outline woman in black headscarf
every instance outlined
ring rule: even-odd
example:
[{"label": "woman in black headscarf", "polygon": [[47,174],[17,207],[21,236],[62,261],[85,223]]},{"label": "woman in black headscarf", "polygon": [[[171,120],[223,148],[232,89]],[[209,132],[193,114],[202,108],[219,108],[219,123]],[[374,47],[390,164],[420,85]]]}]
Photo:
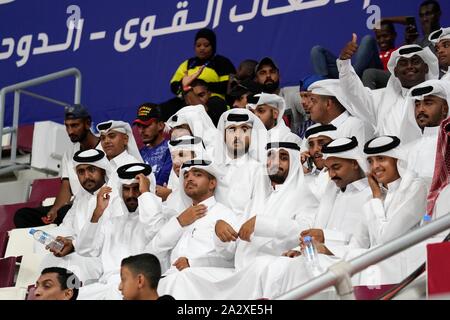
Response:
[{"label": "woman in black headscarf", "polygon": [[203,80],[208,83],[208,88],[211,92],[213,96],[218,96],[224,100],[226,92],[230,74],[235,74],[236,70],[231,61],[226,57],[216,54],[216,35],[212,30],[204,28],[198,31],[195,37],[195,52],[196,56],[184,61],[178,68],[171,80],[171,91],[177,95],[189,90],[190,83],[197,78]]}]

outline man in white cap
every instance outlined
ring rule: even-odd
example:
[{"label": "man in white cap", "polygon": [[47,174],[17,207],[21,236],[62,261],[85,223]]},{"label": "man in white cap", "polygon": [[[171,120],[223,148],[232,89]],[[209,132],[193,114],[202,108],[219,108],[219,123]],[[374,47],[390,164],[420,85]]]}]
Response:
[{"label": "man in white cap", "polygon": [[449,116],[450,83],[442,80],[429,80],[411,89],[408,95],[409,99],[407,113],[407,117],[402,125],[402,142],[406,143],[405,148],[408,152],[408,169],[415,172],[430,183],[433,176],[436,151],[439,128],[441,122]]},{"label": "man in white cap", "polygon": [[353,39],[342,51],[337,63],[340,75],[339,77],[343,93],[349,103],[346,106],[348,111],[353,115],[375,126],[377,135],[391,135],[400,136],[400,131],[401,125],[406,116],[406,103],[408,90],[417,85],[427,80],[438,79],[439,75],[438,61],[436,57],[429,48],[423,48],[417,45],[405,45],[393,52],[388,63],[388,68],[391,74],[387,87],[379,90],[371,90],[365,87],[355,72],[351,64],[350,60],[357,50],[357,38],[354,33]]},{"label": "man in white cap", "polygon": [[97,129],[100,134],[100,141],[107,158],[110,161],[113,172],[117,171],[117,168],[125,164],[135,162],[133,163],[144,162],[142,158],[133,135],[131,127],[127,122],[111,120],[97,124]]},{"label": "man in white cap", "polygon": [[438,57],[439,63],[441,70],[444,74],[442,80],[450,81],[450,75],[449,71],[450,61],[450,27],[446,28],[441,28],[430,34],[429,41],[435,46]]},{"label": "man in white cap", "polygon": [[232,109],[222,114],[218,123],[219,138],[216,145],[216,162],[225,172],[224,180],[228,188],[226,204],[239,216],[243,216],[247,205],[254,196],[255,190],[256,177],[264,175],[264,164],[266,161],[265,145],[267,144],[267,130],[257,116],[245,109]]},{"label": "man in white cap", "polygon": [[305,176],[305,181],[316,198],[320,201],[330,180],[327,169],[326,170],[322,152],[322,147],[329,143],[336,138],[336,128],[332,125],[326,125],[314,124],[306,130],[305,134],[306,144],[306,151],[301,152],[301,159]]},{"label": "man in white cap", "polygon": [[[79,235],[85,224],[89,222],[92,214],[97,206],[97,199],[103,196],[105,190],[110,190],[112,182],[110,178],[112,174],[110,164],[106,157],[104,152],[96,149],[75,152],[73,160],[78,178],[82,188],[75,199],[71,208],[68,212],[60,226],[51,230],[47,231],[65,244],[61,251],[51,250],[55,256],[47,255],[42,264],[43,267],[60,266],[77,273],[81,280],[86,284],[86,280],[98,279],[101,273],[101,264],[99,259],[83,257],[76,253],[76,242]],[[108,197],[112,207],[121,207],[119,195],[113,190]],[[108,208],[104,213],[101,220],[102,223],[116,214],[122,215],[121,211],[116,213]]]},{"label": "man in white cap", "polygon": [[366,143],[364,149],[370,169],[368,176],[370,186],[372,190],[373,198],[365,205],[364,210],[368,225],[370,237],[370,247],[387,242],[406,233],[416,227],[420,222],[424,214],[426,207],[427,187],[423,179],[418,178],[415,173],[405,169],[404,157],[404,153],[400,147],[400,139],[394,136],[381,136]]},{"label": "man in white cap", "polygon": [[[77,243],[77,252],[83,256],[100,257],[103,269],[103,273],[98,282],[84,287],[80,291],[79,300],[89,299],[93,300],[110,299],[120,299],[121,297],[118,287],[120,282],[120,267],[122,259],[128,256],[144,252],[146,247],[159,229],[166,221],[161,217],[153,218],[154,212],[160,211],[161,200],[153,193],[156,182],[152,169],[149,165],[140,163],[130,163],[119,168],[117,172],[121,186],[121,206],[110,208],[114,211],[120,211],[105,223],[98,222],[110,204],[109,197],[98,197],[96,209],[92,214],[90,221],[86,223],[80,233]],[[108,194],[109,189],[104,188],[99,193]]]},{"label": "man in white cap", "polygon": [[336,137],[356,137],[358,141],[366,141],[372,138],[374,134],[374,130],[372,124],[363,121],[351,115],[347,109],[348,102],[346,102],[346,98],[341,88],[340,80],[328,79],[315,82],[308,89],[311,93],[310,97],[309,110],[311,121],[325,125],[331,124],[337,128],[337,133]]},{"label": "man in white cap", "polygon": [[268,131],[269,139],[273,139],[279,141],[285,141],[288,139],[295,142],[300,145],[301,141],[301,138],[292,132],[286,125],[283,119],[284,112],[287,107],[283,98],[275,94],[260,93],[255,95],[249,96],[247,98],[248,103],[247,108],[255,114],[262,122]]},{"label": "man in white cap", "polygon": [[169,142],[169,148],[172,160],[172,169],[170,175],[168,184],[166,188],[164,188],[157,186],[156,190],[156,194],[163,199],[165,205],[168,209],[173,210],[178,213],[186,209],[190,204],[183,201],[184,197],[180,193],[184,192],[182,186],[180,186],[180,181],[179,177],[182,164],[187,161],[197,158],[206,158],[206,150],[202,139],[198,137],[188,135],[180,137]]},{"label": "man in white cap", "polygon": [[[180,177],[180,182],[184,190],[183,196],[186,200],[190,199],[191,206],[176,216],[172,217],[159,231],[149,245],[148,250],[159,257],[165,255],[170,251],[170,260],[171,266],[165,275],[175,274],[187,268],[202,266],[208,266],[216,263],[223,264],[222,260],[216,252],[213,239],[215,222],[221,219],[234,221],[236,215],[227,207],[217,201],[217,195],[223,192],[221,179],[222,174],[212,162],[204,159],[194,159],[184,163],[181,168]],[[165,282],[169,287],[174,278],[168,276],[160,283],[161,287]]]},{"label": "man in white cap", "polygon": [[339,138],[322,147],[323,156],[327,170],[332,181],[327,187],[325,192],[326,196],[322,198],[316,218],[313,230],[306,230],[301,233],[301,238],[308,235],[315,238],[315,240],[326,244],[327,247],[348,245],[355,231],[355,226],[361,223],[362,219],[361,209],[363,205],[369,201],[372,195],[365,173],[366,166],[355,136],[351,138]]}]

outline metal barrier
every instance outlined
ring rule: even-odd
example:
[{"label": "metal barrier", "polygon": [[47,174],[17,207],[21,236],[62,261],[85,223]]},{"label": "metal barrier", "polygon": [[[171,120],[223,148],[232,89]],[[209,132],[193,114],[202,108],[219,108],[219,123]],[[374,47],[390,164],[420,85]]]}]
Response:
[{"label": "metal barrier", "polygon": [[362,271],[372,265],[382,261],[431,237],[450,228],[450,212],[441,218],[417,229],[388,243],[374,249],[366,253],[351,260],[337,263],[336,265],[342,264],[337,268],[337,272],[333,268],[329,268],[327,272],[288,292],[275,298],[275,300],[297,300],[307,298],[331,286],[335,286],[339,296],[345,298],[353,298],[351,279],[353,275]]},{"label": "metal barrier", "polygon": [[[62,78],[73,76],[75,77],[75,86],[74,103],[81,103],[81,91],[82,79],[81,72],[76,68],[70,68],[61,71],[26,81],[2,88],[0,91],[0,130],[1,136],[11,133],[11,154],[9,163],[5,164],[1,164],[2,158],[3,146],[1,147],[0,158],[0,175],[10,172],[29,167],[26,165],[16,163],[17,149],[17,140],[19,120],[20,98],[21,94],[27,95],[37,99],[64,106],[69,105],[68,103],[63,102],[24,90],[30,87],[50,82]],[[12,127],[8,128],[4,128],[5,104],[5,98],[7,94],[14,92],[14,98],[13,121]]]}]

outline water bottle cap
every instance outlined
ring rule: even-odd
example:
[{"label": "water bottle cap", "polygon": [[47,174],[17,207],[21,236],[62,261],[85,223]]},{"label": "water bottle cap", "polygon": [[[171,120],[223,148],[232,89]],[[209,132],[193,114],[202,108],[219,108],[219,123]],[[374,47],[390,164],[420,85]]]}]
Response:
[{"label": "water bottle cap", "polygon": [[306,242],[311,242],[312,240],[311,236],[305,236],[303,240]]},{"label": "water bottle cap", "polygon": [[38,230],[36,230],[33,228],[29,230],[29,234],[34,235],[34,233]]},{"label": "water bottle cap", "polygon": [[427,214],[423,217],[423,219],[426,223],[427,222],[431,221],[431,216]]}]

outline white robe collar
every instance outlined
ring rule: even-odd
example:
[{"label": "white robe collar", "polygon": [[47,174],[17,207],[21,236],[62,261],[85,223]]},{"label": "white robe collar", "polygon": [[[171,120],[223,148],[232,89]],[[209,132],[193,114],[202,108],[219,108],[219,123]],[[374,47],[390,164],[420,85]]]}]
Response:
[{"label": "white robe collar", "polygon": [[438,136],[440,126],[436,126],[434,127],[426,127],[424,128],[422,136],[425,137],[437,137],[437,134]]},{"label": "white robe collar", "polygon": [[208,209],[208,210],[214,206],[217,202],[214,196],[212,196],[208,198],[199,203],[200,204],[201,204],[205,205]]},{"label": "white robe collar", "polygon": [[343,124],[350,116],[349,112],[348,111],[344,111],[343,113],[331,121],[330,124],[336,127],[337,128]]},{"label": "white robe collar", "polygon": [[348,185],[347,186],[344,192],[359,192],[363,190],[369,186],[367,178],[365,178],[355,181]]}]

